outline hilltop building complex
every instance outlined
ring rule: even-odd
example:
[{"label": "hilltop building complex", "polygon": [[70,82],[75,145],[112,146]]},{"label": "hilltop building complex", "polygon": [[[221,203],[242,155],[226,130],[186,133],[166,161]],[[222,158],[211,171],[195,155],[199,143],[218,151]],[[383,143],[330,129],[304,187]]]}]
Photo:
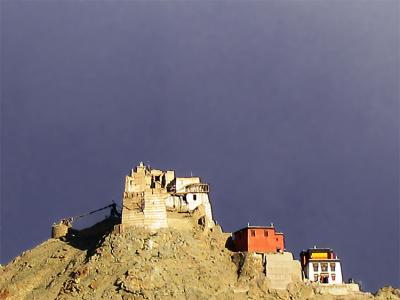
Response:
[{"label": "hilltop building complex", "polygon": [[[193,230],[193,236],[204,237],[216,236],[225,241],[225,247],[233,252],[231,258],[238,268],[239,282],[242,278],[253,277],[267,278],[270,289],[286,289],[290,283],[305,281],[312,286],[318,286],[322,294],[347,295],[359,292],[359,286],[355,284],[343,284],[343,279],[340,259],[336,255],[331,248],[315,248],[300,252],[300,261],[294,259],[293,254],[285,250],[285,235],[281,232],[277,232],[274,225],[266,226],[247,226],[232,233],[226,233],[214,223],[209,194],[209,185],[196,176],[184,177],[177,177],[174,171],[170,170],[166,171],[154,169],[141,163],[126,176],[121,211],[117,210],[117,204],[113,203],[102,208],[77,216],[63,219],[52,227],[52,238],[73,239],[78,236],[85,237],[101,236],[104,232],[111,231],[117,234],[124,234],[125,228],[134,227],[131,231],[136,231],[137,227],[146,228],[137,232],[152,232],[159,229],[171,228],[170,232]],[[104,214],[104,210],[110,210],[110,215],[105,219],[89,228],[78,230],[72,227],[75,220],[100,212]]]},{"label": "hilltop building complex", "polygon": [[209,199],[209,185],[200,181],[200,177],[176,177],[174,171],[164,171],[150,168],[141,163],[126,176],[125,187],[122,204],[123,204],[121,226],[139,226],[154,229],[172,227],[184,227],[188,225],[183,218],[179,217],[179,213],[190,213],[197,211],[201,216],[198,222],[203,222],[206,227],[214,227],[211,206]]}]

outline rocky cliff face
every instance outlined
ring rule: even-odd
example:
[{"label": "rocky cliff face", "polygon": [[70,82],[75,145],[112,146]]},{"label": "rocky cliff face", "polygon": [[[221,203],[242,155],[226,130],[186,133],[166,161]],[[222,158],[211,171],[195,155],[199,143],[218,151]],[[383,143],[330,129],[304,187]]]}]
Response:
[{"label": "rocky cliff face", "polygon": [[[225,246],[228,235],[217,226],[210,231],[199,226],[191,230],[162,229],[152,232],[135,228],[126,229],[123,233],[114,233],[110,231],[95,235],[75,233],[63,240],[57,239],[49,239],[35,248],[25,252],[7,265],[0,268],[0,299],[161,299],[334,299],[334,296],[324,294],[318,287],[298,282],[291,283],[286,290],[274,290],[270,288],[268,280],[263,273],[248,267],[255,263],[243,255],[231,252]],[[385,287],[376,294],[376,299],[400,299],[400,290]],[[355,293],[345,299],[370,299],[375,298],[371,294]]]}]

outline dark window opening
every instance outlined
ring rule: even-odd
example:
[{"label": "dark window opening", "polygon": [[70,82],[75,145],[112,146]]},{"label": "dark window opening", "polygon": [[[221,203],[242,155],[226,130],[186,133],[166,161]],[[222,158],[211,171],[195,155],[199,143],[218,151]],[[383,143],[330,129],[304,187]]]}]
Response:
[{"label": "dark window opening", "polygon": [[320,282],[323,283],[328,283],[328,276],[324,275],[321,275]]},{"label": "dark window opening", "polygon": [[197,195],[193,195],[193,200],[196,201],[197,199]]},{"label": "dark window opening", "polygon": [[251,236],[253,236],[254,238],[255,234],[255,230],[251,230]]},{"label": "dark window opening", "polygon": [[267,237],[268,237],[268,231],[266,230],[264,230],[264,236]]}]

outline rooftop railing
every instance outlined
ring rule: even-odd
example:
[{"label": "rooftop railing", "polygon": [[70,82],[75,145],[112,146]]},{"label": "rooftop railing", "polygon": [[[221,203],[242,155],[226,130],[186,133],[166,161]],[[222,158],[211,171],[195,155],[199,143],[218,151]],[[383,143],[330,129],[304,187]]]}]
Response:
[{"label": "rooftop railing", "polygon": [[194,183],[196,184],[192,184],[185,186],[185,192],[188,193],[208,193],[209,191],[209,185],[204,183]]}]

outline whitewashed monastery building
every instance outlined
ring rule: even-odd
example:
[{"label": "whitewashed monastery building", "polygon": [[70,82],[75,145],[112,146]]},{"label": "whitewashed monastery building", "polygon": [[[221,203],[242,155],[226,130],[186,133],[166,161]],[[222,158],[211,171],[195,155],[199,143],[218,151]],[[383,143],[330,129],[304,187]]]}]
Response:
[{"label": "whitewashed monastery building", "polygon": [[340,260],[333,251],[332,249],[326,248],[319,248],[315,247],[304,252],[303,250],[300,254],[300,257],[302,269],[305,278],[312,282],[317,282],[325,284],[342,284],[343,282],[341,266]]}]

